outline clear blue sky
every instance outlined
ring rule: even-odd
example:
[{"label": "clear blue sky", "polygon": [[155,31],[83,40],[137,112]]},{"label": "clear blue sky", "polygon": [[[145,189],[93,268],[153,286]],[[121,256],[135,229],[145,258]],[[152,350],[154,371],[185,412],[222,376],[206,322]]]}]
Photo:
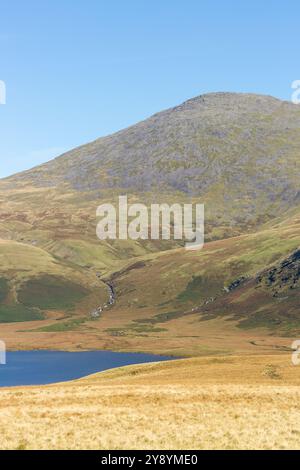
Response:
[{"label": "clear blue sky", "polygon": [[193,96],[212,91],[237,91],[269,94],[290,100],[292,80],[300,79],[299,60],[299,38],[300,2],[296,0],[146,0],[0,0],[0,79],[7,83],[7,104],[0,107],[0,177],[31,167],[78,145],[128,126],[162,109],[173,106]]}]

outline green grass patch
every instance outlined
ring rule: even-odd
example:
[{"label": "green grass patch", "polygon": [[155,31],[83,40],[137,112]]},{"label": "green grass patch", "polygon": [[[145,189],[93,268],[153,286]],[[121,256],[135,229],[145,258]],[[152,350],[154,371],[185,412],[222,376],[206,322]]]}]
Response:
[{"label": "green grass patch", "polygon": [[9,290],[8,281],[4,278],[0,278],[0,303],[2,303],[6,298],[9,292]]},{"label": "green grass patch", "polygon": [[282,315],[275,312],[269,311],[264,312],[260,311],[249,315],[249,317],[240,321],[238,327],[242,329],[252,329],[259,328],[280,329],[284,328],[286,329],[298,327],[299,329],[299,325],[291,320],[291,322]]},{"label": "green grass patch", "polygon": [[148,333],[159,333],[165,331],[166,331],[166,329],[158,327],[154,327],[153,325],[149,324],[138,324],[134,325],[129,325],[128,327],[122,328],[109,328],[105,331],[113,336],[120,336],[133,335],[135,334],[140,335],[144,335]]},{"label": "green grass patch", "polygon": [[169,312],[158,314],[151,318],[147,319],[142,319],[134,320],[134,322],[141,324],[151,324],[162,323],[167,322],[174,319],[179,318],[185,315],[185,312],[179,311],[171,311],[173,312]]},{"label": "green grass patch", "polygon": [[165,328],[155,327],[153,325],[145,324],[141,324],[135,325],[131,328],[135,331],[139,333],[157,333],[162,332],[167,330]]},{"label": "green grass patch", "polygon": [[73,319],[68,321],[57,323],[43,327],[39,328],[33,331],[46,332],[59,332],[72,331],[77,329],[87,320],[85,319]]},{"label": "green grass patch", "polygon": [[37,309],[25,307],[22,305],[0,305],[0,323],[11,323],[16,322],[35,321],[44,319],[44,315],[39,311]]},{"label": "green grass patch", "polygon": [[89,292],[87,289],[77,284],[59,277],[45,275],[41,277],[30,279],[21,288],[18,294],[19,301],[26,306],[31,307],[37,307],[43,310],[71,309],[75,304],[83,299]]},{"label": "green grass patch", "polygon": [[198,301],[201,296],[201,289],[203,289],[205,282],[201,276],[193,276],[192,280],[187,285],[186,289],[177,296],[177,300],[181,302]]}]

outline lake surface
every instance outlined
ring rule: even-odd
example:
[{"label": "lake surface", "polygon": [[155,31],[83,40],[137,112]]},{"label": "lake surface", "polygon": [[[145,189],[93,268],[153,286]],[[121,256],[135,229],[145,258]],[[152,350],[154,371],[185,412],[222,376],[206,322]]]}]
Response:
[{"label": "lake surface", "polygon": [[40,385],[72,380],[91,374],[109,369],[115,368],[128,365],[155,362],[174,359],[174,357],[163,356],[135,353],[119,353],[107,351],[75,352],[47,351],[18,351],[16,352],[7,352],[7,365],[0,365],[0,387],[7,386],[30,385]]}]

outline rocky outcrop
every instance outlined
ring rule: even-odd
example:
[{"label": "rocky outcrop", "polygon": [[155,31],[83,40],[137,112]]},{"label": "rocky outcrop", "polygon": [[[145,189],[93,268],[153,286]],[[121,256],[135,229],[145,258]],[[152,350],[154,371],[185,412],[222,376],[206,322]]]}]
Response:
[{"label": "rocky outcrop", "polygon": [[241,286],[248,278],[245,276],[241,276],[241,277],[235,280],[227,286],[224,287],[224,291],[228,293]]},{"label": "rocky outcrop", "polygon": [[300,247],[288,257],[284,259],[272,268],[261,273],[257,276],[256,281],[259,286],[264,286],[272,290],[274,296],[278,296],[282,293],[287,293],[289,290],[299,288],[300,286]]}]

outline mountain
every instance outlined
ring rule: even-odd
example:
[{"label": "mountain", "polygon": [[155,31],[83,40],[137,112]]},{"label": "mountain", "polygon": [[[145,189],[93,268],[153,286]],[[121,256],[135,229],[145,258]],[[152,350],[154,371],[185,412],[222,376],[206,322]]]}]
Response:
[{"label": "mountain", "polygon": [[[182,342],[182,353],[198,350],[198,345],[187,347],[192,330],[201,331],[214,322],[217,332],[221,325],[232,325],[231,338],[241,338],[248,327],[263,328],[258,335],[285,334],[288,326],[298,332],[297,300],[298,284],[288,293],[294,295],[288,308],[293,317],[283,329],[282,322],[265,321],[275,301],[285,305],[285,299],[258,295],[255,280],[260,272],[267,272],[284,258],[288,260],[299,246],[300,190],[300,107],[271,97],[248,94],[214,93],[191,99],[179,106],[159,113],[136,125],[73,150],[50,162],[0,181],[0,254],[2,261],[0,268],[0,322],[34,319],[35,331],[22,335],[22,344],[38,339],[38,344],[51,344],[59,333],[68,348],[82,344],[128,349],[157,350],[161,337],[170,344],[165,348],[171,352]],[[129,201],[149,203],[156,202],[203,202],[206,209],[206,246],[202,252],[187,253],[177,241],[99,241],[95,234],[97,206],[104,202],[115,202],[121,194],[128,194]],[[91,311],[108,301],[110,281],[115,285],[117,301],[91,323]],[[16,328],[8,324],[7,335],[18,344]],[[245,306],[238,295],[251,297],[252,309]],[[178,330],[183,331],[189,340],[179,339]],[[31,312],[22,317],[22,306]],[[236,282],[238,288],[225,291]]]},{"label": "mountain", "polygon": [[100,200],[121,193],[136,195],[144,194],[194,198],[207,203],[209,219],[215,227],[223,224],[240,230],[250,226],[256,226],[300,204],[299,178],[300,172],[299,152],[300,148],[300,108],[296,105],[269,97],[246,94],[217,93],[200,96],[169,110],[157,114],[143,122],[110,136],[102,138],[65,154],[49,163],[7,179],[1,183],[1,189],[23,189],[31,187],[35,190],[54,190],[64,194],[74,194],[90,203],[94,199]]}]

